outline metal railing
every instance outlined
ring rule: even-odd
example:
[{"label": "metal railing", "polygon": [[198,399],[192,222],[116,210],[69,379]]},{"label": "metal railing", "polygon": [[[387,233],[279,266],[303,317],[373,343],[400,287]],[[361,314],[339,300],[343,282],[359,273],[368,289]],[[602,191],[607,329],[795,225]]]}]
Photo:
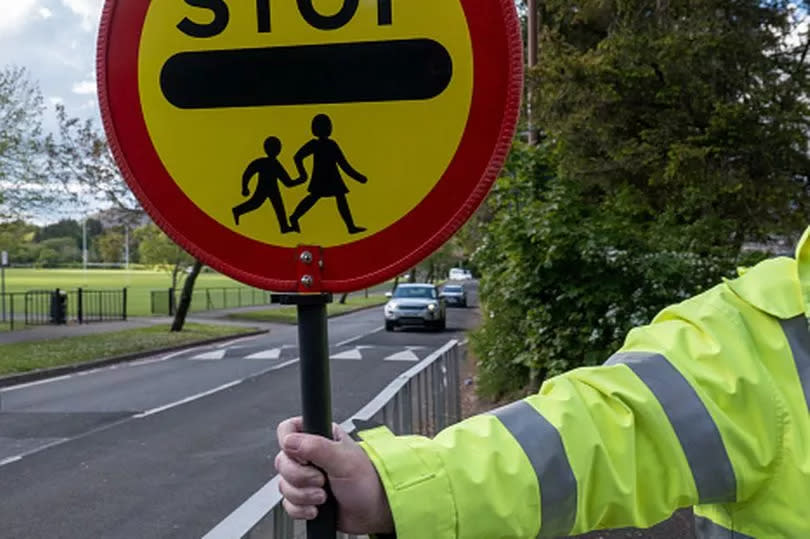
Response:
[{"label": "metal railing", "polygon": [[[385,425],[396,434],[419,434],[431,437],[444,428],[461,420],[461,410],[459,368],[466,355],[466,347],[453,340],[406,372],[399,376],[363,408],[340,426],[349,434],[356,429],[355,421],[363,428],[370,426]],[[277,475],[202,539],[301,539],[306,536],[305,523],[291,519],[282,508]],[[338,539],[354,539],[358,536],[338,533]]]},{"label": "metal railing", "polygon": [[[197,288],[193,291],[190,311],[195,312],[241,307],[271,305],[270,297],[271,293],[267,291],[248,287],[222,287],[220,288]],[[152,290],[150,296],[150,306],[152,315],[174,315],[178,303],[181,290],[169,288],[165,290]]]},{"label": "metal railing", "polygon": [[2,294],[0,298],[0,329],[13,330],[24,327],[48,325],[61,325],[71,323],[82,324],[96,322],[122,320],[127,320],[127,288],[116,290],[88,290],[79,288],[74,290],[34,290],[23,292]]}]

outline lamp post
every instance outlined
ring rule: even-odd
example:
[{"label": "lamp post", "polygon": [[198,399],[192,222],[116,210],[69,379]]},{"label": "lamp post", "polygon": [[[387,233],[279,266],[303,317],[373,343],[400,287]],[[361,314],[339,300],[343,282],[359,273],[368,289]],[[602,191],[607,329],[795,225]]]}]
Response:
[{"label": "lamp post", "polygon": [[87,265],[88,261],[87,240],[87,217],[85,216],[82,222],[82,251],[83,273],[84,283],[86,287],[88,283],[87,280]]},{"label": "lamp post", "polygon": [[[537,65],[537,59],[538,45],[537,41],[538,37],[538,21],[537,0],[527,0],[528,7],[527,12],[528,21],[527,34],[527,57],[529,70]],[[537,139],[533,123],[532,104],[532,93],[530,88],[527,95],[527,117],[528,141],[531,146],[537,144]]]},{"label": "lamp post", "polygon": [[0,254],[0,297],[2,297],[2,321],[5,322],[6,320],[6,298],[5,275],[5,268],[8,264],[8,255],[7,251],[3,251]]}]

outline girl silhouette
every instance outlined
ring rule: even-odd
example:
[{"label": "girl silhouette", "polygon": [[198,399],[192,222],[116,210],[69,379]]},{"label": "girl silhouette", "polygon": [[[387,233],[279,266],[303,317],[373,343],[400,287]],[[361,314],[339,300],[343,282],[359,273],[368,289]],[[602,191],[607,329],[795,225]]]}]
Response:
[{"label": "girl silhouette", "polygon": [[308,188],[309,193],[298,205],[290,217],[290,226],[295,232],[300,232],[299,219],[309,211],[321,198],[332,197],[336,199],[338,210],[350,234],[360,233],[367,229],[355,225],[346,196],[349,191],[340,174],[340,170],[363,185],[367,182],[367,178],[352,167],[348,162],[338,144],[330,138],[332,131],[332,121],[326,114],[319,114],[312,120],[312,132],[317,138],[310,140],[295,154],[294,159],[300,175],[304,179],[309,177],[303,162],[308,156],[313,156],[312,176]]}]

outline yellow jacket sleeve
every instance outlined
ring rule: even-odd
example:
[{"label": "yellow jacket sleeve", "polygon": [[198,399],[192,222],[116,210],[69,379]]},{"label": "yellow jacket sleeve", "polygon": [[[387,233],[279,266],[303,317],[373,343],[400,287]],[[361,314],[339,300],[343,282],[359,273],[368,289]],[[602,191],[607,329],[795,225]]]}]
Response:
[{"label": "yellow jacket sleeve", "polygon": [[[779,459],[784,411],[770,368],[761,358],[784,357],[786,344],[777,320],[741,297],[727,283],[662,312],[650,325],[630,332],[623,348],[602,367],[578,369],[548,381],[537,395],[450,427],[432,439],[414,436],[396,437],[383,428],[362,433],[363,446],[380,474],[390,502],[399,539],[438,538],[554,537],[593,530],[628,526],[647,527],[669,517],[677,508],[698,504],[722,504],[746,500],[765,482]],[[792,312],[802,307],[798,303],[784,308]]]}]

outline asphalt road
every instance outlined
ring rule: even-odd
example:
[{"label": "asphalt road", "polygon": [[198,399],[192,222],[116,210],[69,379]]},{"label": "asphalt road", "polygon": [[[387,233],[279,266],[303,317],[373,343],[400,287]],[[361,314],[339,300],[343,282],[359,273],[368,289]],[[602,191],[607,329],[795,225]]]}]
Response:
[{"label": "asphalt road", "polygon": [[[294,326],[278,326],[268,335],[134,362],[0,391],[0,535],[4,538],[190,538],[204,535],[273,476],[272,459],[277,450],[274,433],[278,421],[300,412],[297,330]],[[448,309],[448,331],[438,333],[414,331],[382,332],[382,308],[331,319],[329,326],[334,418],[338,423],[350,417],[399,374],[453,338],[464,338],[464,331],[475,326],[479,317],[476,309]]]}]

